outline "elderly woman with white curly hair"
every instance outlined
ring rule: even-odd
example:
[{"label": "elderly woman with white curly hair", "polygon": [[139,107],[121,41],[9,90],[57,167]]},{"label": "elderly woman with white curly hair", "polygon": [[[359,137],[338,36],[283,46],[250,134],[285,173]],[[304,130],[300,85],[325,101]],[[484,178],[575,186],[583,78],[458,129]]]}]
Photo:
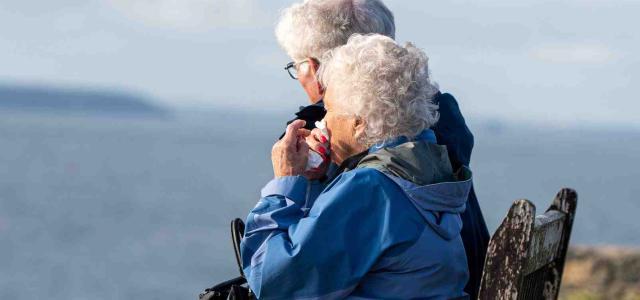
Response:
[{"label": "elderly woman with white curly hair", "polygon": [[358,161],[355,168],[341,174],[333,180],[318,194],[304,172],[309,149],[304,138],[309,135],[301,119],[288,125],[285,136],[273,146],[272,157],[275,178],[262,189],[262,197],[247,219],[245,235],[241,245],[244,272],[251,288],[260,299],[322,298],[408,299],[413,298],[446,299],[467,297],[463,290],[468,279],[468,268],[460,232],[462,225],[459,213],[463,212],[471,184],[470,171],[464,167],[453,171],[445,146],[436,145],[434,132],[429,129],[438,119],[437,107],[432,101],[437,89],[430,80],[426,54],[410,44],[401,47],[388,37],[377,35],[353,35],[346,45],[336,48],[324,57],[320,77],[326,89],[324,99],[327,112],[324,119],[331,149],[330,159],[338,165],[363,152],[369,153]]}]

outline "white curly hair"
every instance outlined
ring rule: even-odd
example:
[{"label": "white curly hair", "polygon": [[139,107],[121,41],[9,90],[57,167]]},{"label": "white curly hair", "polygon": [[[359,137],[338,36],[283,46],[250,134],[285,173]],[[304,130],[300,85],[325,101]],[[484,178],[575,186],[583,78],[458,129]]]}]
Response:
[{"label": "white curly hair", "polygon": [[359,142],[367,147],[398,136],[414,137],[422,131],[435,125],[439,117],[438,107],[432,100],[438,92],[438,86],[431,81],[428,66],[428,56],[409,42],[404,47],[399,45],[391,38],[380,35],[362,35],[356,34],[349,38],[348,43],[327,52],[323,58],[324,63],[319,70],[321,83],[332,90],[338,111],[362,118],[366,124],[364,135],[357,137]]},{"label": "white curly hair", "polygon": [[395,38],[395,27],[393,13],[379,0],[306,0],[301,3],[296,3],[283,10],[276,28],[276,35],[278,42],[291,58],[297,61],[310,57],[320,60],[325,52],[339,46],[344,45],[352,34],[358,33],[363,34],[376,33]]}]

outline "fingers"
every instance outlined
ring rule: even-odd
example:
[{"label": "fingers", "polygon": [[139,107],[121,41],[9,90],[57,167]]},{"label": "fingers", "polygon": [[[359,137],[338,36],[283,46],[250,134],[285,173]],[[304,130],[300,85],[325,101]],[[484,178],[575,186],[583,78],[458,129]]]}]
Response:
[{"label": "fingers", "polygon": [[329,152],[328,149],[328,145],[320,143],[316,139],[312,137],[307,137],[306,142],[311,150],[312,150],[320,154],[325,158],[327,157]]},{"label": "fingers", "polygon": [[305,128],[300,128],[302,129],[298,129],[297,135],[301,137],[305,137],[305,138],[311,135],[311,131]]},{"label": "fingers", "polygon": [[315,137],[319,142],[323,143],[327,143],[328,141],[328,137],[325,136],[320,129],[316,128],[311,131],[311,135]]},{"label": "fingers", "polygon": [[288,125],[286,130],[285,135],[282,140],[286,142],[287,144],[291,144],[296,143],[299,130],[303,128],[305,126],[306,122],[303,120],[296,120],[294,121]]},{"label": "fingers", "polygon": [[298,134],[301,129],[305,126],[306,122],[303,120],[295,120],[287,126],[284,137],[279,141],[284,147],[292,149],[299,149],[298,142]]},{"label": "fingers", "polygon": [[323,157],[327,158],[329,154],[329,145],[326,137],[322,133],[322,131],[316,128],[317,129],[312,130],[310,136],[306,138],[307,143],[309,144],[310,148],[316,152],[321,154]]}]

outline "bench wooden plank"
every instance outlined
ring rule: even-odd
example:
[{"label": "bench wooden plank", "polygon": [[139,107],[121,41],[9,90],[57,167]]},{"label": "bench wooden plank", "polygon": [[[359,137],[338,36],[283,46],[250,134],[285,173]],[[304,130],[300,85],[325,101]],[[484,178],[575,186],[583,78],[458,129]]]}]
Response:
[{"label": "bench wooden plank", "polygon": [[521,273],[527,259],[527,255],[534,221],[535,211],[535,206],[526,199],[515,201],[502,223],[491,238],[487,252],[481,285],[479,294],[481,299],[516,299],[518,294],[518,286]]},{"label": "bench wooden plank", "polygon": [[544,215],[535,217],[535,206],[527,200],[521,200],[515,201],[502,223],[491,238],[485,261],[485,265],[478,299],[557,299],[567,250],[574,218],[577,201],[577,193],[571,189],[562,189],[556,196],[551,205]]},{"label": "bench wooden plank", "polygon": [[532,240],[530,245],[527,263],[523,271],[525,275],[529,274],[552,262],[557,257],[558,251],[562,241],[562,235],[564,227],[565,215],[564,213],[557,211],[551,211],[545,214],[537,216],[535,220],[533,233],[532,234]]}]

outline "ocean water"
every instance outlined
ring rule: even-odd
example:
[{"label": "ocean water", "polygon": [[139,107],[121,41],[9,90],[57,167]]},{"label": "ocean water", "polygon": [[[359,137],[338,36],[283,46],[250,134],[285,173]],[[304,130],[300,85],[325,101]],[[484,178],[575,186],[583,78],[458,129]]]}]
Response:
[{"label": "ocean water", "polygon": [[[164,119],[147,118],[35,114],[0,112],[0,299],[32,299],[39,296],[54,299],[194,299],[200,291],[214,283],[238,275],[229,235],[229,221],[235,217],[244,217],[257,200],[259,190],[272,176],[269,150],[282,129],[286,115],[227,113],[180,113]],[[472,162],[476,191],[491,232],[498,226],[512,202],[520,198],[531,199],[542,213],[562,186],[574,187],[579,193],[578,211],[572,239],[572,244],[611,244],[640,246],[639,186],[636,181],[640,174],[640,132],[615,130],[538,128],[521,125],[497,125],[470,121],[476,140]]]}]

